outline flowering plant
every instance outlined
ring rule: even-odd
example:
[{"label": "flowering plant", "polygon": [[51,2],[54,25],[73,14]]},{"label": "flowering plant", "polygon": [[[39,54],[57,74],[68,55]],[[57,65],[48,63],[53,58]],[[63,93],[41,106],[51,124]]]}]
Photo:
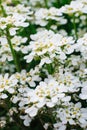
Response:
[{"label": "flowering plant", "polygon": [[54,0],[0,0],[0,130],[57,130],[87,130],[87,0],[58,0],[60,1]]}]

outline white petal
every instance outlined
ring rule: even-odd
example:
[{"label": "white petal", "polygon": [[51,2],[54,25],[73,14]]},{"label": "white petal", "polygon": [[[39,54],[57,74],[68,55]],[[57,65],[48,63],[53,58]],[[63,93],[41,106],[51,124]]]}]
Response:
[{"label": "white petal", "polygon": [[1,97],[3,99],[7,98],[8,96],[6,94],[2,94]]},{"label": "white petal", "polygon": [[35,117],[37,115],[38,109],[34,107],[31,107],[27,109],[26,108],[25,113],[27,113],[31,116],[29,117]]}]

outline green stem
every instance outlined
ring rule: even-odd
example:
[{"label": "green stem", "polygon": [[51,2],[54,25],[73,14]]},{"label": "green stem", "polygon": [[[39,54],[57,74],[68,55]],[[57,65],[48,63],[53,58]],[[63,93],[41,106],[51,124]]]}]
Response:
[{"label": "green stem", "polygon": [[87,14],[86,16],[86,32],[87,30]]},{"label": "green stem", "polygon": [[18,62],[15,51],[14,51],[11,41],[9,30],[8,26],[6,29],[6,35],[9,46],[12,54],[13,58],[16,68],[16,69],[19,73],[20,70]]},{"label": "green stem", "polygon": [[2,2],[1,0],[0,1],[0,5],[2,12],[5,18],[7,16],[6,12],[3,7]]},{"label": "green stem", "polygon": [[46,0],[44,0],[45,6],[47,9],[48,7],[48,1]]},{"label": "green stem", "polygon": [[61,6],[61,1],[59,0],[57,0],[58,8],[62,7]]},{"label": "green stem", "polygon": [[76,41],[78,38],[77,30],[75,20],[75,15],[73,15],[73,24],[75,35]]}]

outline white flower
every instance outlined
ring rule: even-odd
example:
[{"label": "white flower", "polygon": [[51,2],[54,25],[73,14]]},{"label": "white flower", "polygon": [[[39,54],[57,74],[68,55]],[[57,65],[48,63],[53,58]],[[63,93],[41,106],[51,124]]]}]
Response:
[{"label": "white flower", "polygon": [[54,20],[58,22],[60,24],[64,24],[68,21],[62,17],[61,18],[62,15],[61,10],[54,7],[52,7],[48,9],[44,8],[41,8],[35,12],[35,24],[42,26],[46,26],[48,24],[49,20]]},{"label": "white flower", "polygon": [[5,119],[1,119],[0,122],[0,128],[4,128],[6,124],[6,120]]},{"label": "white flower", "polygon": [[20,118],[24,120],[23,122],[25,126],[29,126],[32,119],[27,115],[23,116],[21,114]]},{"label": "white flower", "polygon": [[81,108],[81,115],[79,119],[80,126],[83,128],[86,128],[87,126],[87,115],[86,117],[87,113],[87,108]]},{"label": "white flower", "polygon": [[14,104],[16,103],[21,99],[17,96],[12,96],[11,100]]},{"label": "white flower", "polygon": [[71,93],[71,92],[75,92],[79,91],[80,87],[82,86],[80,81],[79,78],[79,77],[73,75],[73,73],[72,73],[68,70],[67,72],[67,69],[61,69],[60,68],[59,73],[54,73],[54,77],[55,77],[59,84],[60,85],[64,85],[64,87],[67,91]]},{"label": "white flower", "polygon": [[81,38],[79,38],[77,42],[76,51],[80,51],[81,53],[81,54],[86,61],[87,57],[87,33]]},{"label": "white flower", "polygon": [[13,47],[16,51],[21,51],[21,45],[24,43],[26,43],[27,39],[26,37],[22,38],[21,36],[17,36],[15,35],[11,40]]},{"label": "white flower", "polygon": [[50,64],[52,61],[47,57],[42,59],[41,60],[41,61],[39,65],[40,66],[44,65],[46,62],[46,64]]},{"label": "white flower", "polygon": [[10,48],[7,42],[7,38],[4,36],[0,37],[1,46],[0,49],[0,56],[1,54],[0,58],[0,62],[5,62],[6,60],[11,61],[13,60]]},{"label": "white flower", "polygon": [[81,103],[79,102],[75,104],[71,103],[70,102],[66,108],[59,108],[57,112],[58,112],[57,118],[59,118],[61,120],[62,124],[66,124],[69,123],[71,125],[75,125],[79,123],[79,119],[81,115],[81,110],[80,112],[81,107]]},{"label": "white flower", "polygon": [[0,75],[0,92],[3,92],[5,90],[12,94],[13,93],[15,92],[15,88],[17,84],[18,80],[16,79],[14,75],[13,75],[9,77],[9,74],[7,72],[4,76]]},{"label": "white flower", "polygon": [[1,99],[6,99],[8,97],[7,94],[1,93],[0,96]]},{"label": "white flower", "polygon": [[59,123],[56,123],[52,126],[54,126],[54,130],[66,130],[66,126],[62,123],[58,122]]},{"label": "white flower", "polygon": [[30,72],[26,72],[26,70],[22,70],[21,73],[17,73],[19,72],[15,73],[15,77],[19,80],[20,84],[25,85],[26,83],[30,85],[28,86],[35,87],[36,85],[35,81],[36,82],[39,82],[41,79],[39,75],[40,71],[39,73],[39,69],[38,66],[36,67],[35,68],[30,70]]},{"label": "white flower", "polygon": [[18,30],[18,28],[10,28],[9,31],[11,36],[17,35],[16,34],[16,30]]},{"label": "white flower", "polygon": [[25,113],[28,113],[30,117],[33,117],[37,115],[38,109],[35,107],[33,106],[25,110]]},{"label": "white flower", "polygon": [[26,18],[17,13],[14,13],[13,16],[10,15],[5,18],[6,17],[1,17],[0,20],[0,28],[4,30],[5,28],[6,30],[7,25],[9,25],[17,27],[26,27],[30,24],[27,22],[25,22]]},{"label": "white flower", "polygon": [[[26,59],[27,63],[31,62],[32,60],[37,58],[41,59],[40,66],[44,65],[45,63],[49,64],[53,62],[55,58],[56,59],[58,59],[56,60],[60,59],[60,63],[61,62],[67,58],[66,55],[66,54],[70,54],[73,53],[74,49],[74,45],[73,44],[74,42],[71,36],[70,38],[68,37],[63,37],[62,35],[58,34],[56,34],[50,30],[51,31],[43,30],[45,31],[41,31],[36,34],[32,35],[31,36],[32,41],[30,43],[28,47],[28,49],[30,53],[25,56],[24,59]],[[65,49],[62,49],[63,48]]]},{"label": "white flower", "polygon": [[87,100],[87,86],[84,86],[81,90],[81,91],[80,95],[79,95],[82,100]]},{"label": "white flower", "polygon": [[61,9],[63,13],[66,13],[70,15],[75,13],[80,14],[82,11],[84,7],[84,5],[81,0],[78,0],[74,1],[70,1],[72,2],[68,5],[66,5],[63,7]]},{"label": "white flower", "polygon": [[58,84],[55,80],[48,80],[46,84],[46,82],[40,82],[40,85],[36,87],[38,88],[35,89],[35,92],[37,96],[39,99],[40,100],[41,98],[41,101],[45,101],[45,104],[49,107],[54,107],[58,101],[58,100],[63,98],[64,96],[63,92],[64,92],[63,88],[60,86]]}]

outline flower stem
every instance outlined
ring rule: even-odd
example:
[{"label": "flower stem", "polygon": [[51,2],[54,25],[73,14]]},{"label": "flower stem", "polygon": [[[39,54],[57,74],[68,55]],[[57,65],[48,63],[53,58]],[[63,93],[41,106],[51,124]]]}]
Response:
[{"label": "flower stem", "polygon": [[57,4],[58,4],[58,8],[62,7],[61,6],[61,1],[60,0],[56,0]]},{"label": "flower stem", "polygon": [[77,29],[76,26],[75,19],[75,15],[73,15],[73,24],[75,36],[76,40],[78,39]]},{"label": "flower stem", "polygon": [[48,7],[48,1],[46,0],[44,0],[45,6],[47,9]]},{"label": "flower stem", "polygon": [[87,14],[86,16],[86,32],[87,30]]},{"label": "flower stem", "polygon": [[6,12],[3,7],[2,2],[1,0],[0,1],[0,7],[5,18],[7,16]]},{"label": "flower stem", "polygon": [[18,62],[15,51],[14,51],[11,41],[10,37],[9,28],[7,26],[6,31],[6,35],[9,46],[13,57],[14,63],[16,67],[16,69],[19,73],[20,70]]}]

